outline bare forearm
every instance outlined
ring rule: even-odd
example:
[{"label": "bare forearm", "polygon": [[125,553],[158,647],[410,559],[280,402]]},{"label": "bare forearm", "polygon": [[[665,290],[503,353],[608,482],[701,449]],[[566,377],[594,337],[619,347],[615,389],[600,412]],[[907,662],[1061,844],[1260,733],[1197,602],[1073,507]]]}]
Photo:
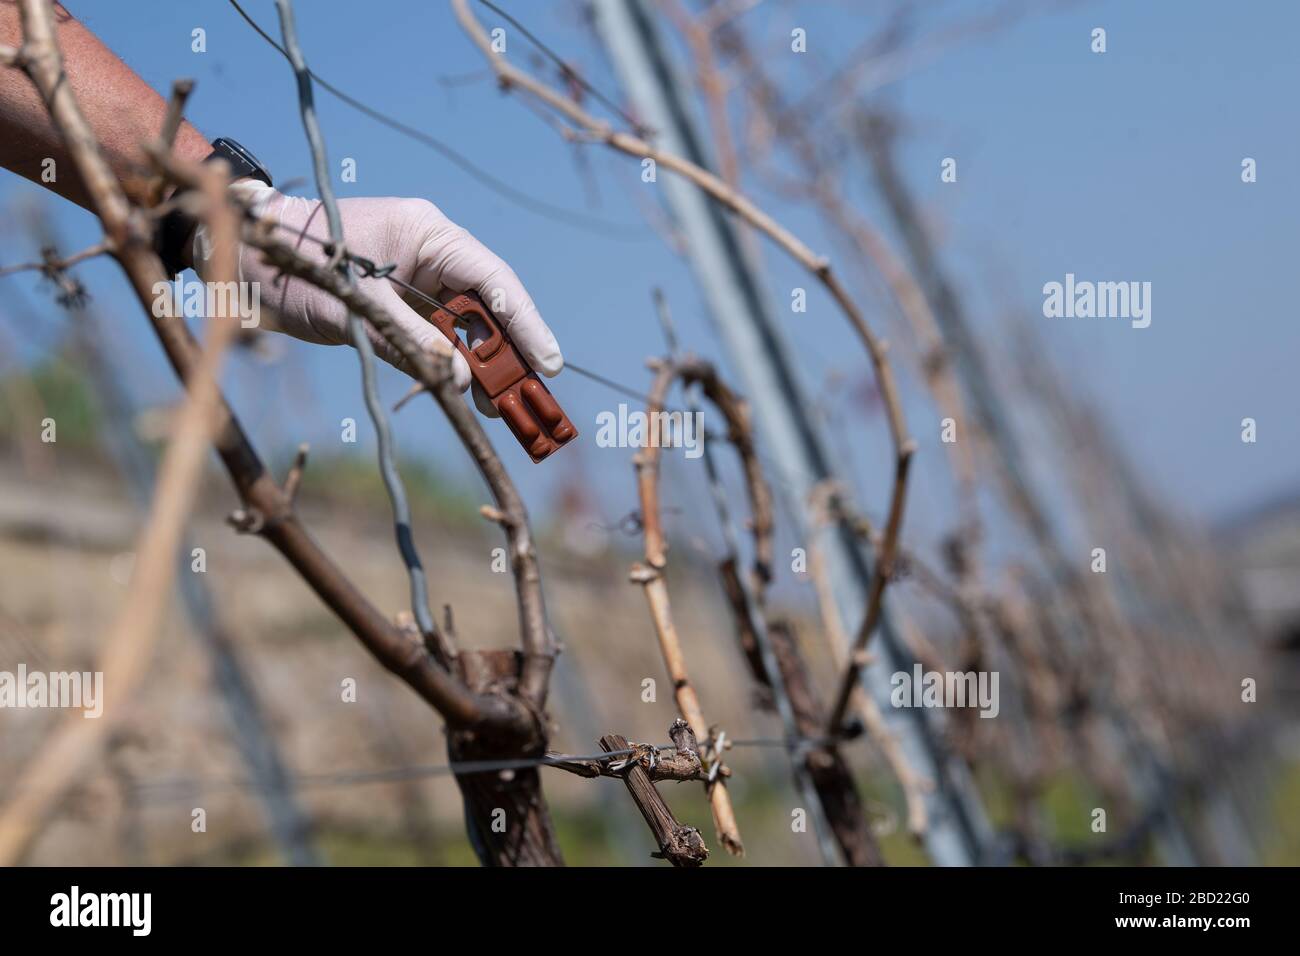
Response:
[{"label": "bare forearm", "polygon": [[[115,173],[132,199],[144,199],[146,162],[140,143],[157,138],[166,109],[165,100],[62,7],[56,4],[59,37],[69,82]],[[89,201],[63,143],[35,89],[19,68],[0,68],[0,165],[39,184],[88,209]],[[0,0],[0,44],[20,48],[23,41],[19,0]],[[207,139],[188,123],[183,123],[176,138],[175,152],[185,159],[202,160],[211,151]]]}]

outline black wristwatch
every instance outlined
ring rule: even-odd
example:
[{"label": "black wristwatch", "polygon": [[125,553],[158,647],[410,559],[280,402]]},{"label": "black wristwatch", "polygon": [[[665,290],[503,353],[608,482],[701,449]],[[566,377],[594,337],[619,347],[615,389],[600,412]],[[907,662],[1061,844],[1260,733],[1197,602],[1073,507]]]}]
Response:
[{"label": "black wristwatch", "polygon": [[[169,276],[173,276],[184,270],[184,249],[191,239],[196,225],[194,218],[179,209],[174,209],[162,219],[156,237],[156,250]],[[270,172],[251,152],[234,140],[227,138],[218,138],[212,142],[212,151],[204,162],[223,159],[229,164],[232,179],[250,178],[258,180],[270,187],[274,185]]]},{"label": "black wristwatch", "polygon": [[236,141],[226,138],[218,138],[212,142],[213,151],[204,161],[209,162],[219,158],[227,161],[230,166],[232,180],[243,178],[251,178],[259,180],[269,186],[274,185],[270,172],[252,153]]}]

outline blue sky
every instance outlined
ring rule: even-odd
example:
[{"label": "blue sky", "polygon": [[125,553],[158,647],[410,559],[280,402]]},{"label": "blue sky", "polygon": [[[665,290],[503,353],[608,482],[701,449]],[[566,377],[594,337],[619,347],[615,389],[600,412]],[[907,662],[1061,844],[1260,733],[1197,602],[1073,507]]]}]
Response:
[{"label": "blue sky", "polygon": [[[1103,407],[1159,499],[1206,522],[1300,487],[1295,365],[1300,349],[1294,287],[1300,146],[1293,99],[1300,86],[1300,4],[1171,2],[1078,3],[1023,18],[1007,29],[980,36],[913,70],[881,92],[909,118],[904,163],[989,351],[1010,355],[1002,314],[1023,309],[1041,329],[1053,357]],[[527,193],[622,225],[630,241],[598,235],[521,210],[441,158],[319,92],[318,103],[333,165],[354,157],[359,181],[334,184],[338,194],[427,196],[507,259],[525,281],[569,359],[640,389],[649,384],[644,358],[664,351],[649,299],[655,284],[667,289],[684,342],[695,351],[722,358],[689,270],[643,222],[658,199],[635,162],[588,146],[568,146],[514,97],[500,95],[443,2],[313,0],[296,4],[305,53],[314,70],[359,98],[451,142],[489,172]],[[159,91],[180,75],[198,80],[188,115],[210,137],[233,136],[310,195],[310,165],[287,65],[221,0],[181,4],[152,0],[85,0],[68,6]],[[355,417],[370,448],[354,353],[290,342],[281,366],[240,359],[227,380],[237,408],[267,457],[281,461],[305,438],[319,449],[338,444],[338,420]],[[594,446],[595,416],[625,399],[568,373],[551,386],[585,435],[581,446],[534,467],[497,422],[488,427],[538,514],[581,474],[590,479],[610,522],[635,507],[629,451]],[[775,51],[795,25],[808,30],[810,60],[773,66],[794,94],[882,22],[878,3],[768,3],[749,15]],[[101,261],[83,269],[114,334],[105,345],[129,374],[142,402],[170,400],[176,386],[114,265]],[[1083,279],[1152,282],[1153,322],[1140,331],[1119,320],[1043,318],[1041,286],[1069,272]],[[866,362],[828,302],[813,293],[808,316],[792,316],[790,332],[814,396],[837,374],[861,376]],[[573,2],[502,2],[607,91],[618,87]],[[936,419],[905,368],[912,426],[923,446],[911,519],[925,527],[944,496]],[[405,453],[429,458],[450,474],[468,475],[468,463],[431,407],[416,404],[397,416],[398,441]],[[878,436],[856,453],[866,495],[878,496],[884,471],[883,420],[862,423]],[[813,217],[753,188],[817,250],[836,249]],[[793,286],[811,284],[769,247],[765,267],[773,300],[783,307]],[[49,197],[70,249],[96,241],[92,218]],[[988,4],[925,3],[920,32],[971,17]],[[43,193],[18,177],[0,173],[0,211]],[[0,262],[29,256],[18,229],[0,230]],[[271,0],[249,0],[244,6],[272,33],[279,34]],[[1248,415],[1259,420],[1259,443],[1242,445],[1239,422]],[[958,158],[958,183],[939,183],[939,161]],[[858,289],[878,286],[850,262],[840,265]],[[1089,52],[1090,30],[1107,29],[1108,52]],[[1240,161],[1257,159],[1259,182],[1240,182]],[[381,385],[394,401],[406,387],[391,371]],[[207,30],[207,53],[191,52],[191,29]],[[868,297],[868,309],[883,328],[887,300]],[[877,213],[862,173],[861,208]],[[511,36],[509,53],[518,61],[528,47]],[[487,27],[499,21],[479,7]]]}]

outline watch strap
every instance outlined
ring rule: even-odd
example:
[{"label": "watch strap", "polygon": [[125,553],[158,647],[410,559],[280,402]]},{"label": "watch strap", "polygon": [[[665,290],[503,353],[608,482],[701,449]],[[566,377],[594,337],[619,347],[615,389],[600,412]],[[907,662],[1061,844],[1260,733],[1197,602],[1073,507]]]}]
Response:
[{"label": "watch strap", "polygon": [[[173,209],[162,218],[156,234],[155,249],[170,277],[184,270],[184,248],[193,235],[196,223],[193,217],[179,209]],[[205,163],[219,158],[225,160],[230,167],[232,180],[246,178],[255,179],[273,188],[274,184],[270,172],[251,152],[234,140],[222,137],[212,141],[212,152],[204,159]],[[174,196],[184,190],[177,190]]]}]

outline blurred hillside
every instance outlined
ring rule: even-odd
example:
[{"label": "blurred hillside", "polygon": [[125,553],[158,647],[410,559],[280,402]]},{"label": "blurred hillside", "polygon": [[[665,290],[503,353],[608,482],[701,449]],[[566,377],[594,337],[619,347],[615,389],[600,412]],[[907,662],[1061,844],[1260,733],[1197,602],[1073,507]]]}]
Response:
[{"label": "blurred hillside", "polygon": [[[304,776],[412,768],[400,782],[304,784],[300,794],[327,854],[334,862],[474,862],[462,828],[460,796],[451,777],[423,777],[418,768],[447,762],[440,724],[417,697],[378,666],[269,547],[255,538],[236,535],[222,521],[234,498],[214,474],[202,496],[205,506],[193,526],[192,542],[206,550],[205,582],[262,696],[289,768]],[[275,859],[255,802],[244,789],[226,784],[248,778],[212,689],[209,665],[181,609],[174,605],[151,678],[104,762],[95,768],[35,846],[31,863],[226,862]],[[0,669],[92,669],[103,628],[124,594],[139,516],[103,465],[86,455],[67,468],[60,443],[60,468],[38,483],[7,464],[0,476]],[[633,555],[610,552],[586,559],[542,543],[551,614],[565,646],[550,707],[558,729],[552,746],[567,753],[592,753],[601,733],[621,732],[632,739],[663,742],[675,712],[641,591],[625,579]],[[517,641],[514,600],[508,576],[491,571],[495,534],[466,510],[448,520],[424,507],[436,494],[414,494],[419,534],[434,599],[454,603],[460,640],[467,647],[506,647]],[[407,606],[405,580],[377,493],[351,484],[360,462],[310,466],[301,504],[305,519],[363,589],[393,613]],[[682,555],[672,577],[674,607],[708,714],[740,738],[773,736],[776,719],[754,713],[727,617],[711,578]],[[621,784],[550,772],[545,781],[570,862],[648,863],[653,846]],[[750,863],[814,862],[816,851],[788,831],[788,781],[780,753],[750,750],[735,752],[737,802],[756,841]],[[6,711],[0,763],[22,767],[64,712]],[[700,787],[676,786],[667,791],[678,816],[708,831],[708,807]],[[200,805],[208,811],[208,833],[190,834],[190,811]],[[341,680],[357,680],[357,702],[341,702]],[[657,702],[642,703],[642,680],[657,680]],[[878,814],[889,825],[894,812],[881,802]],[[805,641],[815,659],[821,655],[816,641]]]}]

